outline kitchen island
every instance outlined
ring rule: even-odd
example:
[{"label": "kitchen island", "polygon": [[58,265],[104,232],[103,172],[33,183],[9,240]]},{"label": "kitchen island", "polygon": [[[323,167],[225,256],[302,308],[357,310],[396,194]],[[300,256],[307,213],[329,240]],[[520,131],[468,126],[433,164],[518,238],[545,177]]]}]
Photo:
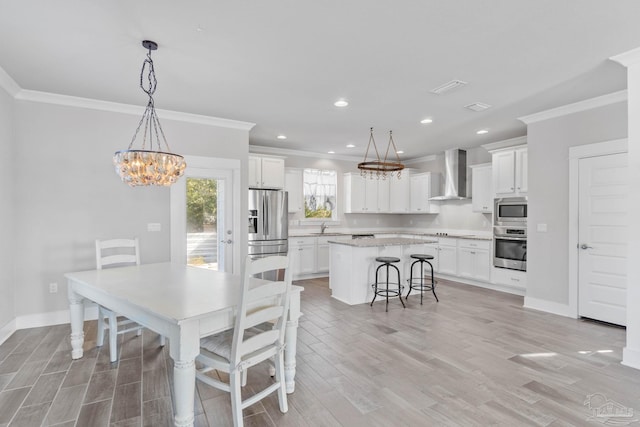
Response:
[{"label": "kitchen island", "polygon": [[[400,258],[400,262],[396,264],[401,273],[401,280],[405,287],[403,294],[408,293],[407,280],[409,276],[409,269],[411,264],[410,255],[416,253],[423,253],[425,244],[434,243],[438,241],[426,238],[412,238],[391,237],[387,238],[349,239],[341,239],[329,240],[330,248],[330,267],[329,271],[330,283],[333,298],[350,305],[369,303],[373,298],[373,290],[371,285],[375,282],[375,271],[378,264],[374,258],[381,256],[392,256]],[[381,281],[383,280],[384,274],[381,269]]]}]

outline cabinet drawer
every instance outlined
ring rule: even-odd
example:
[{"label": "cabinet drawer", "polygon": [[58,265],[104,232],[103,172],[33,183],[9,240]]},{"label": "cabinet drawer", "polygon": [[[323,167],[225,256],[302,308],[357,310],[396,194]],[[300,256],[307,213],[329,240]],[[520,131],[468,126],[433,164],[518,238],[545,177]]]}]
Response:
[{"label": "cabinet drawer", "polygon": [[458,239],[454,237],[439,237],[438,240],[440,246],[451,246],[456,247]]},{"label": "cabinet drawer", "polygon": [[501,268],[493,267],[492,272],[492,282],[496,284],[504,285],[520,289],[526,289],[526,272]]},{"label": "cabinet drawer", "polygon": [[476,249],[482,249],[489,250],[491,246],[491,240],[464,239],[459,239],[459,247],[463,248]]},{"label": "cabinet drawer", "polygon": [[310,245],[308,244],[314,245],[316,240],[316,237],[290,237],[289,240],[289,246],[291,247],[295,247],[303,245]]}]

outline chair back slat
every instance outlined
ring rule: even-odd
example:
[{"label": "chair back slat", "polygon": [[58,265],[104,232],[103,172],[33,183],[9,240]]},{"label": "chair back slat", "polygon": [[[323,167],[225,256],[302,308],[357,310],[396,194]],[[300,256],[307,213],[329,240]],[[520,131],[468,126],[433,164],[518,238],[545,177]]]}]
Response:
[{"label": "chair back slat", "polygon": [[268,330],[252,337],[242,342],[239,351],[242,356],[247,355],[252,353],[258,350],[266,347],[271,346],[277,343],[279,338],[279,330]]},{"label": "chair back slat", "polygon": [[245,330],[266,322],[272,321],[277,319],[285,314],[282,306],[274,306],[265,308],[247,315],[245,326]]},{"label": "chair back slat", "polygon": [[281,282],[268,282],[259,286],[249,290],[247,295],[248,303],[252,303],[263,299],[275,297],[283,294],[287,291],[287,286],[285,282],[279,281]]},{"label": "chair back slat", "polygon": [[[234,334],[231,351],[231,361],[234,366],[241,362],[244,356],[252,353],[251,360],[265,360],[260,357],[261,349],[265,350],[263,355],[264,359],[273,355],[274,348],[282,348],[284,344],[284,338],[286,315],[288,311],[291,287],[291,275],[288,256],[271,256],[254,260],[246,258],[240,305],[237,313]],[[256,279],[256,275],[262,277],[261,273],[284,269],[284,281],[271,281],[260,279]],[[246,330],[266,322],[273,322],[273,327],[257,335],[244,339]]]},{"label": "chair back slat", "polygon": [[105,267],[116,266],[140,265],[139,242],[137,238],[131,239],[120,239],[98,240],[95,241],[96,249],[96,263],[97,269],[101,269]]}]

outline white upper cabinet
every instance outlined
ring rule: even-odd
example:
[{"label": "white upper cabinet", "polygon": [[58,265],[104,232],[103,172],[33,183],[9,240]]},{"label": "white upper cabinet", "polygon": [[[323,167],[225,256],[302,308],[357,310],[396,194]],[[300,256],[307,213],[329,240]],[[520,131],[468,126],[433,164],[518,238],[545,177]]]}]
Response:
[{"label": "white upper cabinet", "polygon": [[472,212],[488,213],[492,213],[493,209],[493,194],[492,164],[488,163],[489,164],[475,165],[470,166],[472,173]]},{"label": "white upper cabinet", "polygon": [[410,175],[405,169],[399,178],[395,173],[388,179],[389,183],[389,211],[393,213],[409,213],[411,208],[410,200],[411,199]]},{"label": "white upper cabinet", "polygon": [[303,191],[303,174],[301,169],[291,169],[287,168],[285,171],[285,189],[288,193],[288,211],[291,213],[301,212],[304,210]]},{"label": "white upper cabinet", "polygon": [[440,195],[440,175],[436,173],[429,172],[423,173],[412,175],[410,179],[410,212],[415,213],[430,213],[432,214],[439,213],[440,209],[438,204],[428,200],[431,198]]},{"label": "white upper cabinet", "polygon": [[248,184],[249,188],[283,189],[285,182],[284,163],[284,158],[250,155],[248,159]]},{"label": "white upper cabinet", "polygon": [[345,202],[344,213],[387,213],[389,210],[389,184],[388,180],[364,178],[359,173],[346,173],[344,176],[344,184]]},{"label": "white upper cabinet", "polygon": [[528,190],[527,175],[527,165],[528,161],[527,152],[527,146],[523,147],[511,148],[497,151],[492,154],[493,183],[496,196],[511,196],[526,195]]},{"label": "white upper cabinet", "polygon": [[515,175],[516,191],[520,194],[526,194],[528,191],[528,151],[527,147],[522,147],[515,150]]}]

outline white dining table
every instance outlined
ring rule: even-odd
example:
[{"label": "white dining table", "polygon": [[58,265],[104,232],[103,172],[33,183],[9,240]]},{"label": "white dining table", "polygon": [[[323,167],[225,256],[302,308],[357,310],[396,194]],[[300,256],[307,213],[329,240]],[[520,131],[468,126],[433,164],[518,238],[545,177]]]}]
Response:
[{"label": "white dining table", "polygon": [[[171,263],[158,263],[127,267],[66,273],[71,320],[71,333],[72,359],[83,358],[84,330],[84,300],[90,300],[134,321],[170,339],[170,356],[173,360],[175,420],[175,426],[192,426],[194,422],[195,358],[200,352],[200,338],[214,333],[233,328],[235,319],[235,311],[240,299],[241,277],[237,275]],[[304,289],[298,286],[292,286],[288,320],[286,325],[285,368],[286,391],[291,394],[295,389],[296,347],[298,320],[300,316],[300,292]]]}]

